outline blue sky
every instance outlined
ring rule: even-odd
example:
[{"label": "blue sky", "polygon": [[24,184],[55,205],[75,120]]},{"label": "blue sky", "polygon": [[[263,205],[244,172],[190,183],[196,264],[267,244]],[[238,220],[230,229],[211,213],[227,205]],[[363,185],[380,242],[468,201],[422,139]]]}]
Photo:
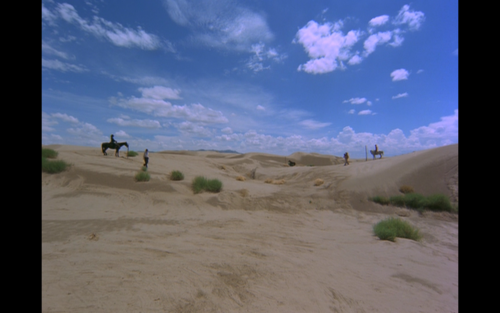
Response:
[{"label": "blue sky", "polygon": [[66,144],[98,147],[114,133],[116,141],[128,141],[131,150],[164,150],[231,149],[240,152],[259,152],[287,155],[297,151],[322,153],[342,156],[347,150],[353,158],[365,158],[365,145],[372,150],[375,144],[389,156],[458,143],[458,1],[440,1],[358,0],[354,1],[182,0],[154,0],[146,1],[112,0],[59,1],[43,0],[42,5],[42,113],[42,144]]}]

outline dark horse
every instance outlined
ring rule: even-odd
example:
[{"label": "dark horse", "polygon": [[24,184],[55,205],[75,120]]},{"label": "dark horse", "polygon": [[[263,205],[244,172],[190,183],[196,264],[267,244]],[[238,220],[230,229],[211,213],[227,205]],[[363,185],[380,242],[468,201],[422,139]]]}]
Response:
[{"label": "dark horse", "polygon": [[106,150],[109,149],[114,149],[116,150],[115,155],[119,157],[119,150],[122,146],[126,146],[127,148],[127,156],[128,158],[128,153],[129,147],[127,142],[120,142],[116,144],[108,142],[104,142],[101,146],[103,154],[103,155],[107,155]]}]

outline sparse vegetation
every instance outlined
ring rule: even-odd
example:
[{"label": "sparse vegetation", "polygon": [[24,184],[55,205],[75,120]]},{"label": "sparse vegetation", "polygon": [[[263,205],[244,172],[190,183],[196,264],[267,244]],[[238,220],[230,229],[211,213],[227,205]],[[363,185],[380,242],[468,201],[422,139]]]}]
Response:
[{"label": "sparse vegetation", "polygon": [[184,179],[184,174],[179,171],[175,170],[170,173],[170,179],[175,181],[179,181]]},{"label": "sparse vegetation", "polygon": [[130,157],[134,157],[138,155],[138,153],[134,151],[128,151],[127,156]]},{"label": "sparse vegetation", "polygon": [[393,196],[389,198],[378,196],[373,197],[369,200],[384,205],[392,205],[400,207],[404,207],[421,211],[425,209],[436,211],[458,212],[458,205],[456,209],[452,206],[448,197],[442,194],[434,194],[427,197],[417,193],[408,193],[401,195]]},{"label": "sparse vegetation", "polygon": [[277,185],[280,185],[285,184],[286,181],[283,179],[278,180],[274,180],[270,178],[268,178],[263,182]]},{"label": "sparse vegetation", "polygon": [[399,190],[401,192],[404,194],[413,193],[414,191],[413,187],[408,185],[402,185]]},{"label": "sparse vegetation", "polygon": [[65,171],[69,165],[65,161],[61,160],[49,160],[45,157],[42,156],[42,172],[46,172],[51,174],[58,173]]},{"label": "sparse vegetation", "polygon": [[147,168],[143,166],[141,171],[136,174],[135,176],[135,180],[139,182],[143,182],[151,180],[150,179],[150,175],[147,171]]},{"label": "sparse vegetation", "polygon": [[220,180],[216,179],[208,179],[202,176],[198,176],[193,179],[192,183],[192,187],[193,191],[195,194],[199,193],[203,191],[216,192],[220,192],[222,188],[222,183]]},{"label": "sparse vegetation", "polygon": [[323,184],[324,184],[324,180],[322,179],[316,179],[314,183],[314,186],[319,186]]},{"label": "sparse vegetation", "polygon": [[42,158],[49,158],[53,159],[57,157],[58,156],[58,152],[54,151],[56,150],[46,148],[42,148]]},{"label": "sparse vegetation", "polygon": [[378,203],[384,205],[389,205],[390,203],[389,199],[385,197],[379,196],[375,196],[370,199],[370,200],[376,203]]},{"label": "sparse vegetation", "polygon": [[235,178],[237,179],[235,180],[241,181],[245,181],[246,180],[244,176],[239,176]]},{"label": "sparse vegetation", "polygon": [[43,148],[42,149],[42,172],[51,173],[49,174],[59,173],[65,171],[69,166],[69,164],[62,160],[48,160],[51,159],[55,159],[59,153],[51,149]]},{"label": "sparse vegetation", "polygon": [[373,228],[374,233],[382,240],[396,241],[396,237],[405,238],[418,241],[423,237],[420,234],[418,229],[414,227],[409,223],[398,218],[393,218],[391,217],[376,224]]}]

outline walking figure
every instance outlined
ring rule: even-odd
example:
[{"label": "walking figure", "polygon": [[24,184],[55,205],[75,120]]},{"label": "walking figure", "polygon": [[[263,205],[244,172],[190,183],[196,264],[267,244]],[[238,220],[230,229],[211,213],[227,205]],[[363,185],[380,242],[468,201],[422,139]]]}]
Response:
[{"label": "walking figure", "polygon": [[149,155],[148,149],[145,149],[144,156],[143,155],[144,161],[144,166],[147,168],[148,167]]}]

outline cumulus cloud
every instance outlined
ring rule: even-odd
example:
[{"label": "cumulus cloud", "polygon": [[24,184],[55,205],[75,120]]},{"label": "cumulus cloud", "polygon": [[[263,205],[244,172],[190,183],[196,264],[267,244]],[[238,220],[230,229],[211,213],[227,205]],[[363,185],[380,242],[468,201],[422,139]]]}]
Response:
[{"label": "cumulus cloud", "polygon": [[[315,21],[311,20],[297,32],[293,43],[301,43],[310,59],[309,61],[298,66],[298,71],[303,71],[313,74],[319,74],[326,73],[340,69],[345,69],[344,61],[349,65],[355,65],[360,63],[376,50],[377,46],[384,45],[388,45],[394,47],[400,47],[405,39],[403,36],[407,29],[414,30],[418,30],[425,19],[423,12],[416,12],[410,9],[409,6],[404,6],[393,20],[392,25],[399,26],[396,28],[374,33],[375,29],[383,26],[387,29],[387,25],[391,18],[387,15],[381,15],[373,18],[368,22],[367,31],[351,30],[345,34],[342,30],[344,24],[342,20],[335,23],[328,22],[321,24]],[[356,43],[363,39],[363,51],[354,51]],[[364,37],[367,33],[369,35],[365,40]]]},{"label": "cumulus cloud", "polygon": [[294,42],[302,44],[305,50],[311,59],[307,63],[303,64],[298,67],[298,71],[304,71],[308,73],[319,74],[333,71],[339,67],[343,67],[343,62],[352,58],[354,54],[350,51],[352,47],[359,39],[361,32],[352,30],[344,34],[341,30],[343,26],[343,22],[331,23],[328,22],[321,25],[314,21],[309,21],[306,25],[297,32]]},{"label": "cumulus cloud", "polygon": [[363,110],[359,112],[358,115],[371,115],[372,113],[372,111],[370,110]]},{"label": "cumulus cloud", "polygon": [[55,113],[51,114],[52,117],[60,119],[66,122],[73,123],[79,123],[79,120],[76,118],[72,116],[70,116],[64,113],[65,114],[59,113]]},{"label": "cumulus cloud", "polygon": [[398,69],[393,71],[390,75],[392,77],[392,81],[408,80],[409,72],[405,69],[401,68],[403,69]]},{"label": "cumulus cloud", "polygon": [[371,19],[368,24],[369,24],[369,26],[375,27],[383,25],[389,21],[389,16],[387,15],[383,15]]},{"label": "cumulus cloud", "polygon": [[425,21],[425,16],[423,12],[411,10],[409,5],[404,5],[398,13],[396,17],[393,22],[394,25],[399,25],[406,24],[409,28],[409,29],[413,31],[419,29],[424,21]]},{"label": "cumulus cloud", "polygon": [[408,97],[408,93],[406,91],[405,93],[401,93],[397,95],[392,97],[392,99],[396,99],[406,97]]},{"label": "cumulus cloud", "polygon": [[[367,99],[363,97],[364,98],[355,97],[357,98],[352,98],[348,100],[344,100],[343,103],[350,103],[355,105],[360,104],[366,103]],[[370,103],[371,105],[371,102]]]},{"label": "cumulus cloud", "polygon": [[213,132],[207,128],[201,125],[186,121],[178,124],[174,124],[175,127],[184,135],[199,137],[211,137],[213,134]]}]

